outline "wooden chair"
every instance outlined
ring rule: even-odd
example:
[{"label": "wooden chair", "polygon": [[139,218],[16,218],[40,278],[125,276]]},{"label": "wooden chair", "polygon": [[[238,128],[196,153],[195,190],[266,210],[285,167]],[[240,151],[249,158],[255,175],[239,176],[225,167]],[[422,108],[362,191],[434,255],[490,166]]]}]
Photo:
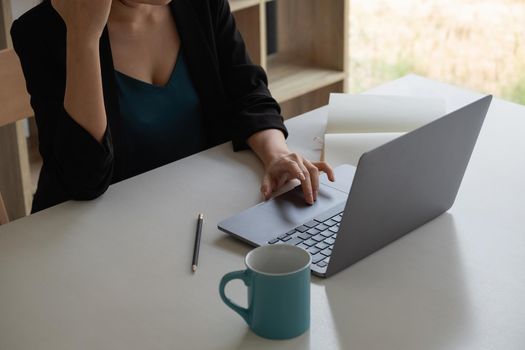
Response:
[{"label": "wooden chair", "polygon": [[[18,57],[12,49],[0,50],[0,127],[25,119],[34,114],[30,104],[30,98],[26,90],[26,84]],[[9,219],[6,207],[0,192],[0,225],[8,223]]]},{"label": "wooden chair", "polygon": [[0,192],[0,226],[9,222],[9,216],[8,216],[6,208],[2,197]]}]

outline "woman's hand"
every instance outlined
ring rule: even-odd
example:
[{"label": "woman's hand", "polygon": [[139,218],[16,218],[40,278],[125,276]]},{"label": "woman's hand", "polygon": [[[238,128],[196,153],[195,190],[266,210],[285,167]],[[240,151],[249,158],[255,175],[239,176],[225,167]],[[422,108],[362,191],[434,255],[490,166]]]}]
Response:
[{"label": "woman's hand", "polygon": [[261,192],[265,200],[269,199],[273,193],[289,181],[293,179],[300,179],[306,203],[313,204],[317,198],[317,194],[319,187],[319,172],[322,171],[326,172],[330,181],[335,181],[333,170],[326,162],[311,162],[296,153],[290,152],[285,141],[284,135],[280,130],[274,129],[268,129],[253,134],[247,141],[248,144],[264,163],[266,169],[261,188]]},{"label": "woman's hand", "polygon": [[66,24],[68,32],[68,36],[72,35],[79,40],[99,40],[108,21],[112,0],[51,0],[52,5],[62,18]]},{"label": "woman's hand", "polygon": [[296,153],[289,153],[276,158],[269,163],[266,169],[261,188],[261,192],[265,200],[268,200],[274,192],[290,180],[295,179],[300,180],[306,202],[312,205],[316,199],[319,188],[319,175],[320,171],[326,172],[330,181],[335,181],[333,170],[326,162],[311,162]]}]

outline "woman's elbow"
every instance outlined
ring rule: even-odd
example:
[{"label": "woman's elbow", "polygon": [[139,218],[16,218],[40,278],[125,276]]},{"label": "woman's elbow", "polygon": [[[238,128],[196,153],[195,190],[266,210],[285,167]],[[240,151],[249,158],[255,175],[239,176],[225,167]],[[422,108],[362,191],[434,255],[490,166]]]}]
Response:
[{"label": "woman's elbow", "polygon": [[109,186],[102,186],[98,188],[80,187],[68,189],[71,199],[81,201],[87,201],[96,199],[103,195],[107,190]]},{"label": "woman's elbow", "polygon": [[80,200],[84,201],[96,199],[104,194],[108,189],[111,182],[113,172],[110,168],[105,174],[89,174],[91,175],[84,174],[84,176],[67,177],[63,178],[63,183],[67,193],[68,193],[70,198],[74,200]]}]

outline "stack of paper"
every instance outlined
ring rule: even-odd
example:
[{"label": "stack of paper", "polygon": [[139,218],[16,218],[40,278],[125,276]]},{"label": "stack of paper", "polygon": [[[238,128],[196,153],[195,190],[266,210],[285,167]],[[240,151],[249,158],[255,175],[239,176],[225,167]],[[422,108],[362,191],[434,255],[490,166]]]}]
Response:
[{"label": "stack of paper", "polygon": [[327,127],[324,142],[324,159],[334,167],[343,164],[357,165],[359,159],[364,152],[374,149],[404,134],[428,123],[445,114],[445,101],[441,99],[429,98],[394,96],[338,94],[331,94],[329,103]]}]

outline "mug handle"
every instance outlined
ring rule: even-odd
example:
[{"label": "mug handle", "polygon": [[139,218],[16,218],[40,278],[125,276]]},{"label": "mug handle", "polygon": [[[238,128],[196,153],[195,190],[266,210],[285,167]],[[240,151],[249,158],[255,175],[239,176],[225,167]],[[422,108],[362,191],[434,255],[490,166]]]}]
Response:
[{"label": "mug handle", "polygon": [[236,312],[249,324],[249,320],[250,308],[244,308],[231,301],[225,294],[225,288],[228,283],[232,280],[237,279],[241,279],[247,287],[249,284],[249,279],[248,270],[242,270],[240,271],[236,271],[228,273],[222,277],[219,288],[220,296],[222,300],[225,304]]}]

